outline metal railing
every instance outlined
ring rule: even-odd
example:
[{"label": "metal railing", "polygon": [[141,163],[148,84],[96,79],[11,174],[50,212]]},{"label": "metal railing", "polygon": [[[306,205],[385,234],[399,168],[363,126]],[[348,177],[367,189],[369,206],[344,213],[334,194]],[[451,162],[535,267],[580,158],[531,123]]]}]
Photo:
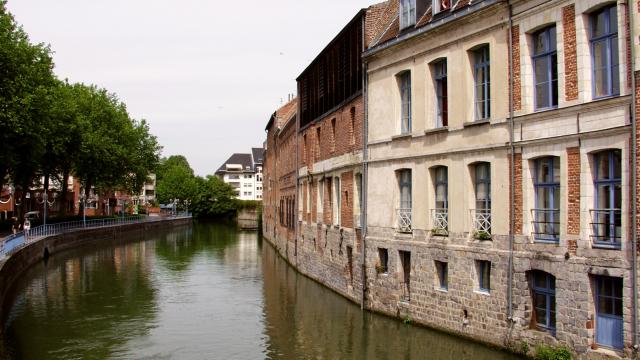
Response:
[{"label": "metal railing", "polygon": [[448,209],[441,208],[439,209],[431,209],[433,222],[433,229],[432,231],[434,235],[448,235]]},{"label": "metal railing", "polygon": [[473,228],[477,233],[481,231],[485,232],[489,234],[491,233],[491,209],[471,209],[470,211]]},{"label": "metal railing", "polygon": [[594,246],[599,247],[604,247],[619,248],[621,245],[621,234],[622,230],[621,215],[621,209],[590,209],[591,219],[591,224],[592,232],[591,236]]},{"label": "metal railing", "polygon": [[[81,229],[93,229],[110,227],[138,223],[164,221],[168,217],[151,216],[153,217],[141,216],[131,216],[129,217],[118,217],[88,220],[84,221],[83,220],[42,225],[10,235],[2,239],[0,245],[0,259],[4,258],[20,248],[50,236],[57,235]],[[190,217],[190,214],[184,212],[168,218],[174,219],[177,218]]]},{"label": "metal railing", "polygon": [[410,208],[398,208],[397,211],[398,231],[401,232],[411,232],[412,230],[412,209]]},{"label": "metal railing", "polygon": [[560,209],[531,209],[532,217],[532,224],[534,240],[545,242],[556,242],[559,240],[560,224]]}]

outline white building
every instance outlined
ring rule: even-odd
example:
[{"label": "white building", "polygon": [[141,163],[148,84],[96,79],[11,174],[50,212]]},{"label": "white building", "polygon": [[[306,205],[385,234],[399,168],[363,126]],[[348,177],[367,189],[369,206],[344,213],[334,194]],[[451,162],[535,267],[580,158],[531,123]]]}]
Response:
[{"label": "white building", "polygon": [[237,197],[241,200],[262,200],[262,195],[263,187],[262,183],[263,177],[263,156],[264,150],[261,148],[252,148],[251,153],[235,153],[214,173],[225,182],[229,184],[235,189]]}]

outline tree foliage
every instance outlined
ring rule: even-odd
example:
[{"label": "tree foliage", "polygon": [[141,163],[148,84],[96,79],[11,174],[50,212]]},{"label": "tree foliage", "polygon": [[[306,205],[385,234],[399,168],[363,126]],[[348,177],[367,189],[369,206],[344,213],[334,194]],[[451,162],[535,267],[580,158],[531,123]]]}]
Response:
[{"label": "tree foliage", "polygon": [[[198,217],[219,217],[234,213],[237,208],[234,189],[217,177],[212,175],[205,177],[195,176],[193,171],[185,157],[180,155],[175,155],[168,158],[162,159],[158,167],[156,191],[158,199],[161,203],[169,203],[175,199],[186,200],[190,201],[189,209]],[[183,201],[181,206],[185,206]]]},{"label": "tree foliage", "polygon": [[58,80],[53,73],[53,64],[50,48],[43,44],[32,44],[24,31],[7,10],[5,0],[0,0],[0,188],[8,181],[25,190],[44,177],[44,188],[48,189],[50,179],[54,178],[64,184],[72,173],[80,178],[87,194],[93,186],[100,190],[124,190],[135,194],[141,189],[150,172],[154,171],[158,162],[161,148],[145,120],[131,119],[124,104],[112,93],[92,85],[74,84]]}]

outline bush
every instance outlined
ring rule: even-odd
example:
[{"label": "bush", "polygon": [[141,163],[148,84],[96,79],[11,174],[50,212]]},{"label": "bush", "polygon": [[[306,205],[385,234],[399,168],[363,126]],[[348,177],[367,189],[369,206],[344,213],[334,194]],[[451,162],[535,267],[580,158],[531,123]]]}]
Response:
[{"label": "bush", "polygon": [[537,360],[570,360],[573,358],[572,354],[569,349],[563,346],[559,347],[553,347],[544,345],[540,345],[536,347],[535,358]]}]

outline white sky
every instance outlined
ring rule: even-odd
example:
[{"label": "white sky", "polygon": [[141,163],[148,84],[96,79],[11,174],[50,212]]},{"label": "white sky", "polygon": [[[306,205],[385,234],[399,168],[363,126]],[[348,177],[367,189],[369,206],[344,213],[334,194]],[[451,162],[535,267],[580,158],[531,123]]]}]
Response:
[{"label": "white sky", "polygon": [[251,147],[260,147],[265,138],[264,128],[270,116],[289,93],[296,93],[295,79],[316,55],[360,9],[380,1],[376,0],[248,0],[244,1],[198,0],[167,1],[162,0],[8,0],[8,8],[35,43],[43,42],[52,45],[57,76],[70,81],[95,84],[117,94],[134,118],[146,118],[164,148],[163,155],[184,154],[198,175],[212,174],[233,152],[249,152]]}]

